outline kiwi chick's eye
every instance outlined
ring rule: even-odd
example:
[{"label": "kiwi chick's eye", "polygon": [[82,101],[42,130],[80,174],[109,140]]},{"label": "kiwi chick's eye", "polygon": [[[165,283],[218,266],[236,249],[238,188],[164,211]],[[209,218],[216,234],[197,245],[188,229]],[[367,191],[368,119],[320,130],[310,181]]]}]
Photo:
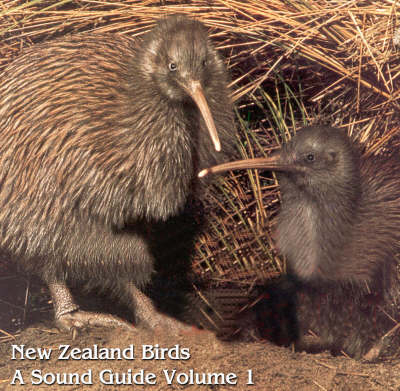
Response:
[{"label": "kiwi chick's eye", "polygon": [[168,65],[170,71],[172,72],[177,70],[177,66],[176,63],[172,62]]},{"label": "kiwi chick's eye", "polygon": [[306,155],[306,159],[308,162],[312,162],[316,159],[315,158],[314,154],[310,153]]}]

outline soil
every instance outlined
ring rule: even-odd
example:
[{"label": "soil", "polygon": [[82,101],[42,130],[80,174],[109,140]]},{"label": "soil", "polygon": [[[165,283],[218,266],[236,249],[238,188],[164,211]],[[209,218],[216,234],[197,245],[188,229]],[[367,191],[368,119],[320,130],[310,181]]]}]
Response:
[{"label": "soil", "polygon": [[[95,390],[138,389],[165,390],[282,390],[400,390],[400,362],[362,363],[346,357],[332,357],[329,353],[317,354],[294,353],[290,349],[278,347],[267,343],[227,343],[219,341],[209,332],[195,332],[191,335],[175,337],[138,330],[137,335],[114,330],[94,329],[82,332],[74,342],[68,334],[57,333],[43,325],[26,329],[12,341],[0,344],[0,390],[38,390],[50,388],[44,384],[34,386],[30,381],[39,382],[48,373],[86,373],[89,369],[92,374],[92,385],[52,385],[50,389],[63,390],[91,389]],[[220,380],[208,385],[179,384],[176,379],[169,386],[163,371],[189,374],[191,370],[199,373],[224,373],[226,383],[228,374],[233,373],[237,376],[237,384],[217,384]],[[136,373],[142,370],[156,375],[156,384],[119,386],[102,384],[100,374],[104,369],[115,373]],[[94,353],[94,344],[101,348],[117,348],[125,349],[133,345],[135,360],[126,359],[118,360],[107,359],[101,360],[78,360],[80,352],[88,348]],[[28,348],[53,350],[50,359],[29,359]],[[61,360],[61,344],[80,349],[75,351],[75,359]],[[142,360],[142,353],[149,356],[156,351],[161,358],[161,348],[169,348],[171,358]],[[19,369],[26,384],[13,386],[9,384]],[[103,381],[108,382],[110,378],[109,371],[103,375]],[[247,384],[249,377],[249,369],[252,373],[252,381],[254,385]],[[21,348],[24,344],[25,359],[21,359]],[[19,348],[14,351],[16,359],[12,361],[13,345]],[[145,345],[152,345],[152,351],[147,353]],[[185,383],[185,375],[180,375],[181,383]],[[187,349],[190,355],[188,360],[183,349]],[[51,382],[53,375],[47,375],[46,379]],[[175,360],[179,352],[181,359]],[[38,353],[31,353],[31,358]]]},{"label": "soil", "polygon": [[[51,388],[43,383],[38,385],[31,384],[46,379],[51,383],[56,373],[81,374],[91,372],[92,385],[78,384],[62,385],[52,384],[51,390],[109,390],[126,389],[177,390],[277,390],[281,391],[332,390],[400,390],[400,360],[375,363],[364,363],[343,356],[333,357],[329,353],[311,354],[294,352],[290,349],[259,342],[249,343],[234,342],[230,343],[220,341],[210,332],[193,330],[190,335],[175,336],[138,329],[137,333],[132,333],[95,328],[81,332],[75,340],[68,334],[60,333],[53,329],[51,321],[46,324],[41,324],[27,328],[13,339],[0,344],[0,390],[40,390]],[[109,370],[103,374],[103,382],[110,382],[110,373],[135,374],[143,370],[145,374],[153,373],[156,377],[156,384],[150,385],[153,380],[148,378],[148,384],[111,385],[103,384],[100,377],[103,370]],[[119,360],[110,358],[86,360],[82,354],[95,354],[95,345],[99,348],[114,348],[127,349],[131,356]],[[192,370],[197,373],[223,373],[226,384],[221,384],[222,376],[205,385],[191,385],[186,383],[186,377]],[[18,369],[26,384],[22,385],[16,380],[14,386],[10,384]],[[62,345],[71,345],[65,357],[76,347],[69,359],[62,359]],[[170,375],[175,369],[177,375],[184,372],[169,385],[164,370]],[[38,353],[39,349],[51,350],[50,359],[39,358]],[[163,348],[169,348],[162,360]],[[149,359],[157,353],[159,358]],[[251,378],[252,385],[248,384],[250,372]]]},{"label": "soil", "polygon": [[[212,391],[233,390],[276,391],[341,390],[361,391],[371,390],[400,391],[400,358],[391,358],[375,363],[358,361],[342,355],[335,357],[327,352],[312,354],[295,352],[290,348],[280,347],[267,342],[225,342],[217,339],[211,332],[194,329],[190,334],[179,336],[169,335],[167,331],[154,333],[140,328],[134,333],[110,329],[97,328],[81,331],[75,340],[68,334],[59,332],[54,328],[52,306],[46,289],[40,281],[31,280],[29,284],[30,293],[27,306],[25,302],[27,281],[19,275],[3,271],[0,286],[0,390],[92,390],[147,389],[155,391],[184,390],[207,390]],[[83,374],[89,371],[92,376],[92,384],[46,385],[44,379],[50,383],[56,374]],[[147,384],[128,384],[124,386],[116,384],[116,374],[134,375],[142,372],[148,376]],[[120,348],[121,353],[125,348],[135,359],[131,360],[129,356],[120,360],[109,357],[86,359],[88,354],[95,355],[96,345],[102,354],[113,352],[109,348]],[[216,373],[221,375],[212,377],[209,384],[190,384],[185,381],[192,371],[198,374]],[[90,296],[90,309],[112,312],[116,308],[99,298],[97,303]],[[67,355],[76,347],[69,359],[61,359],[62,345],[70,345]],[[52,352],[49,359],[39,358],[39,352],[45,349]],[[100,375],[103,370],[103,383],[110,382],[110,370],[115,375],[113,384],[103,384]],[[176,370],[172,384],[168,384],[165,373],[171,375]],[[24,386],[17,379],[18,372],[23,377]],[[152,384],[151,373],[155,375],[156,384]],[[151,359],[151,353],[159,355]],[[135,379],[140,383],[139,374]],[[81,382],[89,379],[84,376]],[[42,381],[42,384],[31,384]],[[131,383],[128,375],[127,383]],[[11,384],[14,377],[15,385]],[[12,332],[7,335],[6,330]]]}]

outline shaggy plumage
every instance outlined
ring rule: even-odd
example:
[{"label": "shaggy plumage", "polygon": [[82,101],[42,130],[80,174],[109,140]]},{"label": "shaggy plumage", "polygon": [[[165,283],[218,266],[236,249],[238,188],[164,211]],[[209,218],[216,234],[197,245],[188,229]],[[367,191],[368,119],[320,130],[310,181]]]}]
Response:
[{"label": "shaggy plumage", "polygon": [[400,249],[400,172],[400,163],[397,157],[363,156],[359,153],[360,148],[341,130],[322,126],[315,126],[303,129],[272,158],[263,158],[229,163],[206,170],[202,174],[240,168],[259,168],[276,170],[282,196],[282,209],[279,215],[276,235],[278,249],[287,259],[290,275],[296,279],[298,323],[301,336],[311,328],[321,339],[320,346],[337,351],[343,350],[357,357],[376,358],[380,353],[382,342],[380,338],[400,321],[400,283],[397,254]]},{"label": "shaggy plumage", "polygon": [[[200,22],[178,15],[161,19],[142,40],[121,35],[83,34],[33,46],[13,61],[0,76],[0,246],[3,252],[22,263],[29,273],[36,273],[48,283],[52,293],[59,325],[68,329],[83,326],[81,318],[66,322],[66,315],[73,318],[79,312],[65,282],[81,280],[93,286],[109,286],[135,308],[139,318],[152,325],[159,324],[151,318],[158,317],[148,299],[137,289],[149,282],[153,269],[153,257],[148,242],[149,227],[155,222],[165,220],[181,211],[193,189],[197,170],[219,161],[232,152],[234,139],[233,111],[229,97],[227,72],[223,62],[209,40],[206,29]],[[209,133],[213,121],[220,138],[223,152],[217,152]],[[99,324],[88,316],[83,322]],[[206,117],[208,106],[212,118]]]}]

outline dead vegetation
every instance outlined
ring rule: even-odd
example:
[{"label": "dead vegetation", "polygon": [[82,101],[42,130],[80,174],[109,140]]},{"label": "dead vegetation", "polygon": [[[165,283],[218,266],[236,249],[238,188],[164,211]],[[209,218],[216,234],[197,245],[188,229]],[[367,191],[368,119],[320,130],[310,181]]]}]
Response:
[{"label": "dead vegetation", "polygon": [[[8,0],[0,2],[0,70],[26,46],[72,33],[87,32],[100,33],[108,32],[135,35],[145,34],[155,19],[171,13],[183,13],[203,21],[212,31],[213,38],[226,57],[232,74],[232,96],[237,106],[239,134],[238,147],[242,157],[260,156],[268,153],[303,125],[320,122],[342,127],[365,146],[365,153],[389,153],[399,147],[400,47],[400,28],[397,21],[398,3],[392,0],[364,1],[337,0],[295,1],[276,0],[270,1],[249,0],[137,1],[99,1],[91,0],[33,1]],[[192,261],[194,274],[218,287],[233,282],[241,285],[245,296],[256,284],[280,275],[286,267],[276,255],[269,233],[279,204],[278,184],[273,176],[251,171],[240,174],[231,174],[222,179],[210,190],[204,203],[207,217],[206,229],[197,237]],[[4,267],[2,278],[12,278]]]}]

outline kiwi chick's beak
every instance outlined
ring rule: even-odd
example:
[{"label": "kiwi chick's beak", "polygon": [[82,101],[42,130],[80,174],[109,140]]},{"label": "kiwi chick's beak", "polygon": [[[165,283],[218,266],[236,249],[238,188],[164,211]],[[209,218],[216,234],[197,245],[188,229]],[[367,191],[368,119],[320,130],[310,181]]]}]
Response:
[{"label": "kiwi chick's beak", "polygon": [[204,177],[210,174],[218,174],[223,172],[232,170],[249,169],[258,169],[276,171],[297,171],[301,168],[293,164],[283,162],[279,153],[275,153],[273,156],[265,158],[258,158],[241,160],[225,163],[207,168],[199,172],[198,177]]}]

